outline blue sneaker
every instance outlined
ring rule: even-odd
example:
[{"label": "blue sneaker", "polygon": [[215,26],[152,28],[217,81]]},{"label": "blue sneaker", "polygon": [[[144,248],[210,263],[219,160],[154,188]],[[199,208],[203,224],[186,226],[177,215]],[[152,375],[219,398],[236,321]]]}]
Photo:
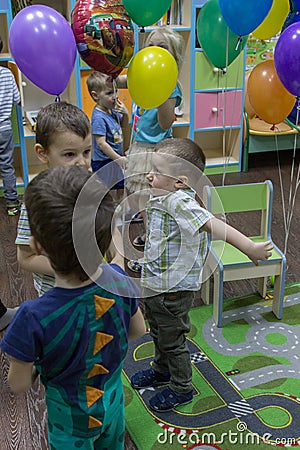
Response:
[{"label": "blue sneaker", "polygon": [[150,407],[155,411],[164,412],[170,411],[177,406],[186,404],[190,403],[193,399],[193,391],[186,393],[177,393],[168,387],[158,393],[149,400]]},{"label": "blue sneaker", "polygon": [[139,389],[147,387],[151,387],[160,386],[166,384],[168,384],[170,380],[170,375],[167,371],[167,373],[160,373],[155,371],[151,368],[146,370],[141,370],[132,376],[131,381],[131,386],[135,389]]}]

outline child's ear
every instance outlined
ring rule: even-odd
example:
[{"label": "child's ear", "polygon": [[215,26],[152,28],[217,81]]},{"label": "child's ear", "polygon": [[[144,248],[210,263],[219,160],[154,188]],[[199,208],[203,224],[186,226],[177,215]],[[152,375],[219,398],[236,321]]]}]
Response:
[{"label": "child's ear", "polygon": [[91,91],[91,96],[95,102],[97,102],[99,98],[98,99],[98,95],[96,91]]},{"label": "child's ear", "polygon": [[181,189],[187,187],[188,183],[188,177],[184,175],[183,176],[179,176],[176,181],[175,183],[175,187],[178,189]]},{"label": "child's ear", "polygon": [[47,153],[42,145],[37,143],[34,147],[39,160],[43,163],[48,163],[48,157]]}]

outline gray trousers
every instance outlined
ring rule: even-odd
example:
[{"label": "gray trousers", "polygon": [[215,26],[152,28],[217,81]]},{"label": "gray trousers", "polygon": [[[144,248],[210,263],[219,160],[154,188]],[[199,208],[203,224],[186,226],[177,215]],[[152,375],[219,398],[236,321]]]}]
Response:
[{"label": "gray trousers", "polygon": [[4,189],[4,196],[8,204],[12,203],[16,203],[18,196],[16,188],[16,182],[15,171],[13,165],[13,157],[14,145],[13,134],[12,130],[0,131],[0,172],[2,177]]},{"label": "gray trousers", "polygon": [[145,305],[145,314],[150,326],[150,333],[153,339],[155,348],[155,352],[153,364],[153,369],[161,373],[170,372],[171,377],[170,382],[170,388],[179,393],[186,393],[192,391],[192,370],[189,350],[186,341],[186,335],[190,330],[189,311],[193,305],[194,297],[194,292],[190,291],[180,291],[182,292],[162,293],[149,298],[147,295],[144,301]]}]

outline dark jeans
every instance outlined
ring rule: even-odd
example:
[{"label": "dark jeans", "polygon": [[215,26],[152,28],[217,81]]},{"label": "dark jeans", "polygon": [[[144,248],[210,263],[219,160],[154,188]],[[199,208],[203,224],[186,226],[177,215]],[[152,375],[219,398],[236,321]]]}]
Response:
[{"label": "dark jeans", "polygon": [[192,369],[189,350],[186,341],[186,335],[190,330],[189,312],[193,304],[194,298],[194,292],[190,291],[184,291],[180,292],[164,293],[145,298],[145,313],[150,326],[150,333],[153,339],[155,348],[155,353],[153,365],[153,369],[161,373],[170,372],[171,377],[170,382],[170,388],[179,393],[186,393],[192,391]]},{"label": "dark jeans", "polygon": [[4,196],[8,204],[9,203],[16,203],[18,196],[16,188],[16,182],[15,171],[13,165],[13,155],[14,147],[13,134],[12,130],[0,131],[0,170],[3,182],[4,190]]}]

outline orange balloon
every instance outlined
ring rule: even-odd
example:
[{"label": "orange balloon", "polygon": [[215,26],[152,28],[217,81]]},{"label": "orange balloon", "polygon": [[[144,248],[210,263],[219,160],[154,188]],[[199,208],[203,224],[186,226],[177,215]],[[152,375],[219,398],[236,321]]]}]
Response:
[{"label": "orange balloon", "polygon": [[253,118],[255,115],[256,114],[251,104],[249,99],[248,88],[248,80],[251,73],[251,70],[248,70],[245,75],[245,85],[244,90],[245,94],[244,103],[244,108],[247,113],[249,119]]},{"label": "orange balloon", "polygon": [[274,125],[283,121],[289,114],[293,108],[296,100],[295,96],[288,92],[281,82],[276,71],[273,60],[268,60],[258,64],[252,69],[248,81],[247,90],[250,102],[256,114],[266,122]]}]

